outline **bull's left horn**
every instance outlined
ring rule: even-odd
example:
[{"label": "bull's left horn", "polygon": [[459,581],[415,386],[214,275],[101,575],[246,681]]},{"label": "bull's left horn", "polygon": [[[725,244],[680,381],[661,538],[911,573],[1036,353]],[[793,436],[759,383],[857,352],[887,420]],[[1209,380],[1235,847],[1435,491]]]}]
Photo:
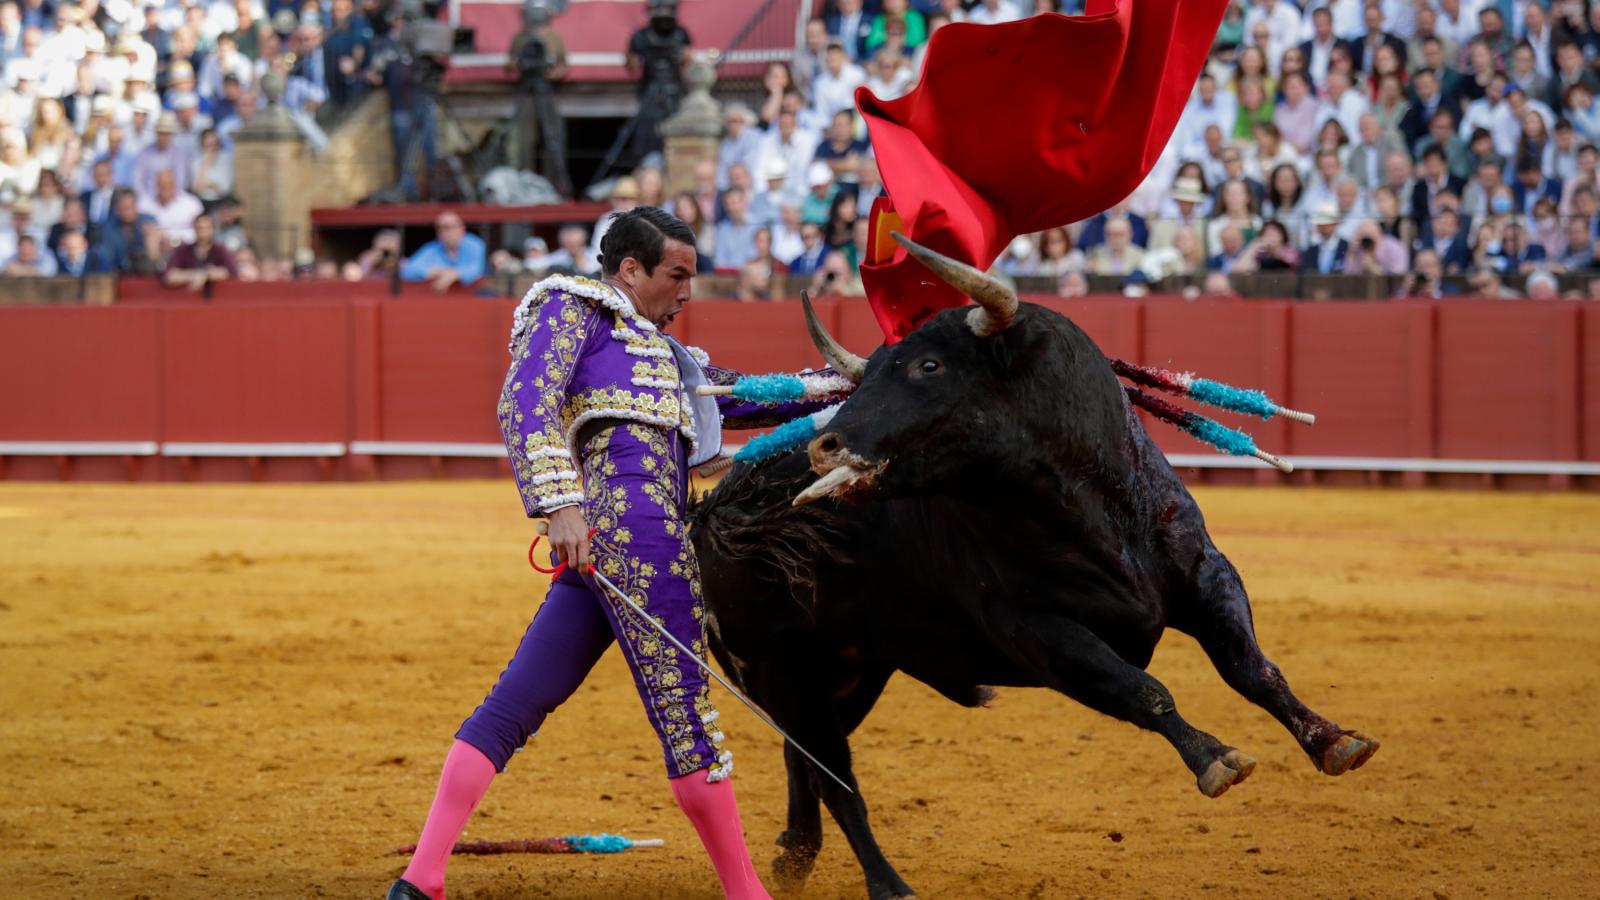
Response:
[{"label": "bull's left horn", "polygon": [[808,332],[813,343],[830,366],[859,386],[864,378],[867,363],[865,359],[850,352],[837,342],[826,330],[817,316],[806,291],[801,291],[801,298]]},{"label": "bull's left horn", "polygon": [[1018,296],[1002,282],[975,268],[918,244],[897,231],[891,234],[910,254],[944,281],[976,302],[980,306],[968,314],[968,325],[978,337],[986,337],[1002,331],[1010,326],[1018,309]]}]

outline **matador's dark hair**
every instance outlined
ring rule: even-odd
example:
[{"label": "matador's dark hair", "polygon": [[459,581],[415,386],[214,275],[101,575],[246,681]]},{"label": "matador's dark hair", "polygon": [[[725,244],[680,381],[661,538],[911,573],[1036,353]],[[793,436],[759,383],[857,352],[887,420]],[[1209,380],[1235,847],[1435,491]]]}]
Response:
[{"label": "matador's dark hair", "polygon": [[672,214],[654,206],[643,205],[615,214],[601,241],[600,258],[603,275],[616,275],[624,258],[633,257],[642,265],[648,276],[661,261],[665,240],[671,239],[685,244],[692,248],[696,245],[695,233],[688,225]]}]

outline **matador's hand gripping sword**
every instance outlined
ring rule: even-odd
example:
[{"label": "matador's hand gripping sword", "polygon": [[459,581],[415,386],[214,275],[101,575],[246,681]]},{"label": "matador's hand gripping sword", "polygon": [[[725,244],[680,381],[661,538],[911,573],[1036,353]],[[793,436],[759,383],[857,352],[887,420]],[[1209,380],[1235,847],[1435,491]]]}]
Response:
[{"label": "matador's hand gripping sword", "polygon": [[[691,660],[703,671],[748,708],[761,720],[821,771],[850,793],[855,793],[851,787],[796,741],[752,701],[697,655],[591,564],[586,572],[635,613],[637,619],[641,619]],[[558,575],[568,567],[564,561],[552,569],[545,569],[535,562],[534,549],[540,541],[536,536],[529,550],[529,562],[534,569],[545,574]],[[548,524],[541,522],[536,526],[540,534],[547,533]],[[589,533],[590,538],[595,533],[592,528]]]}]

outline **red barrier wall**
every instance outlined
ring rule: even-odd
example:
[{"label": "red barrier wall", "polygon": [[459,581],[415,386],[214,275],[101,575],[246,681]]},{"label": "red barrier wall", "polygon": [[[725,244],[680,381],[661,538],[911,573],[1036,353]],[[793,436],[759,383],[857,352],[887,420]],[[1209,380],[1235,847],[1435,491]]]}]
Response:
[{"label": "red barrier wall", "polygon": [[[499,442],[495,405],[504,373],[512,302],[468,297],[377,299],[357,290],[338,297],[304,295],[290,302],[154,303],[98,308],[0,308],[0,441],[348,442],[353,440]],[[1067,301],[1048,298],[1042,303],[1070,315],[1111,356],[1198,372],[1223,381],[1262,389],[1289,405],[1319,414],[1315,429],[1222,415],[1274,452],[1306,455],[1525,460],[1600,460],[1600,308],[1581,304],[1479,301],[1352,303],[1095,298]],[[796,303],[753,304],[708,300],[690,304],[674,329],[683,340],[704,347],[720,365],[745,371],[779,371],[818,365]],[[823,322],[849,347],[866,355],[882,341],[870,314],[859,299],[818,302]],[[146,469],[171,476],[247,476],[240,463],[196,463],[181,472],[160,461]],[[1167,450],[1199,453],[1198,445],[1167,427],[1151,429]],[[372,474],[374,463],[357,459],[338,463],[343,474]],[[454,461],[448,471],[483,471],[494,463]],[[438,462],[404,471],[440,472]]]}]

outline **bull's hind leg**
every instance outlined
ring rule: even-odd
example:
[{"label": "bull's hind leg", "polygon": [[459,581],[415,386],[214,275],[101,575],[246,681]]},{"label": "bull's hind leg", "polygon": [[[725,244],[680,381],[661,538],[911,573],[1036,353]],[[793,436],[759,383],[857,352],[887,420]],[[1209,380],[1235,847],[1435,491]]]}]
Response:
[{"label": "bull's hind leg", "polygon": [[1264,655],[1256,640],[1248,597],[1236,570],[1216,548],[1209,546],[1194,579],[1195,592],[1188,605],[1173,604],[1172,626],[1196,638],[1226,682],[1244,697],[1268,711],[1292,733],[1318,769],[1333,776],[1362,766],[1377,750],[1380,742],[1360,732],[1346,730],[1308,708],[1291,691],[1280,669]]},{"label": "bull's hind leg", "polygon": [[1216,797],[1251,774],[1256,760],[1188,724],[1178,713],[1169,691],[1157,679],[1121,658],[1109,645],[1082,624],[1056,614],[1021,612],[1005,625],[1000,637],[1015,660],[1047,685],[1092,709],[1165,736],[1196,777],[1198,789],[1209,797]]}]

